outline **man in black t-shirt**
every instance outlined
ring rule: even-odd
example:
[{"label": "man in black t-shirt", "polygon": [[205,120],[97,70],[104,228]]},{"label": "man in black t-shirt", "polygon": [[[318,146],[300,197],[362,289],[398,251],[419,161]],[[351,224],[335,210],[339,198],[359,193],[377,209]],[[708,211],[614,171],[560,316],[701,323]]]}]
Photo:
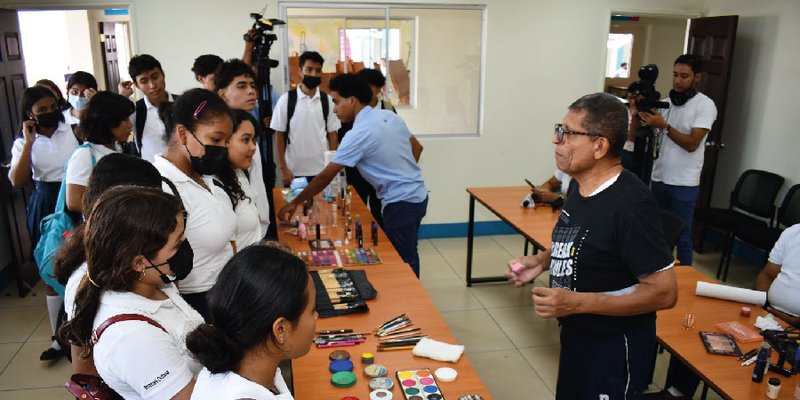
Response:
[{"label": "man in black t-shirt", "polygon": [[674,260],[665,240],[658,207],[649,191],[637,177],[621,167],[620,158],[627,131],[627,109],[613,95],[598,93],[582,97],[571,105],[561,124],[556,125],[553,137],[557,167],[574,178],[552,235],[551,251],[510,261],[507,275],[513,284],[520,286],[534,279],[545,270],[550,269],[550,288],[534,287],[531,291],[536,313],[542,318],[557,317],[562,326],[560,363],[556,399],[640,399],[644,390],[655,343],[655,310],[672,308],[677,300],[677,284],[672,266]]}]

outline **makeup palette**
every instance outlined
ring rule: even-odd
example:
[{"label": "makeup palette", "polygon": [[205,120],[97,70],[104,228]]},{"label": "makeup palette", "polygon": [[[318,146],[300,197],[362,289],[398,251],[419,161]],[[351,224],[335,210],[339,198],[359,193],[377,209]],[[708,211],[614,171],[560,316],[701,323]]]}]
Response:
[{"label": "makeup palette", "polygon": [[304,261],[309,267],[349,267],[381,264],[382,262],[375,248],[359,248],[355,249],[323,250],[300,251],[295,254]]},{"label": "makeup palette", "polygon": [[399,386],[406,400],[444,400],[444,396],[437,384],[433,374],[430,369],[419,369],[415,370],[399,371],[396,373]]}]

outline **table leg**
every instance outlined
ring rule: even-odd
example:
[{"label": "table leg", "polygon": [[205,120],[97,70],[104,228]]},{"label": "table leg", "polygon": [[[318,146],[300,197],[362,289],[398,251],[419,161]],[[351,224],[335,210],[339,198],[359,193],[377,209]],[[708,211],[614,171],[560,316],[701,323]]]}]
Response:
[{"label": "table leg", "polygon": [[475,198],[470,194],[469,205],[469,213],[467,239],[467,249],[466,272],[466,279],[467,287],[472,287],[472,265],[473,251],[474,229],[474,220],[475,202]]},{"label": "table leg", "polygon": [[526,256],[528,255],[529,247],[530,242],[526,239],[525,240],[524,249],[524,253],[522,253]]},{"label": "table leg", "polygon": [[705,400],[707,399],[708,389],[709,388],[707,383],[705,382],[703,382],[703,389],[701,395],[701,400]]}]

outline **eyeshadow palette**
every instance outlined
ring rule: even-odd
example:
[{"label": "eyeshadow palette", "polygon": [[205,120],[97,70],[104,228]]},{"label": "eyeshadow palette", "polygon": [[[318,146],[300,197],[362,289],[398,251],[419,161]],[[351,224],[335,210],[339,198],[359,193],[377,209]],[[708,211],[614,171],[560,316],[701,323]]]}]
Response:
[{"label": "eyeshadow palette", "polygon": [[381,260],[375,248],[358,248],[354,249],[326,250],[299,251],[295,254],[304,261],[309,267],[348,267],[381,264]]},{"label": "eyeshadow palette", "polygon": [[437,384],[433,374],[430,369],[416,369],[418,370],[399,371],[396,373],[399,386],[406,400],[444,400],[444,396]]}]

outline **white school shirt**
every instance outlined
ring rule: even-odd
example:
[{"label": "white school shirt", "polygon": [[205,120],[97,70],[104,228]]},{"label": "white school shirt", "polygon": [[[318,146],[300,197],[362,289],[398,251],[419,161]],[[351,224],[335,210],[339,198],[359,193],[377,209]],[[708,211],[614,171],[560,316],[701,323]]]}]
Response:
[{"label": "white school shirt", "polygon": [[259,146],[256,146],[256,150],[250,167],[248,170],[251,180],[250,185],[253,191],[252,198],[258,210],[261,227],[261,231],[265,234],[268,230],[270,223],[270,208],[267,190],[272,190],[272,188],[267,188],[263,178],[263,168],[261,160],[261,154]]},{"label": "white school shirt", "polygon": [[131,292],[104,291],[101,295],[100,302],[93,324],[94,330],[110,317],[122,314],[137,314],[147,316],[160,324],[166,332],[143,321],[125,321],[109,325],[93,348],[93,360],[99,374],[107,384],[125,399],[170,399],[186,386],[199,372],[202,366],[194,359],[185,344],[186,335],[203,322],[202,318],[180,295],[174,283],[160,287],[169,298],[165,300],[152,300]]},{"label": "white school shirt", "polygon": [[293,397],[286,384],[279,368],[277,369],[273,383],[280,394],[274,395],[270,390],[231,371],[223,373],[213,374],[204,367],[197,378],[191,398],[191,400],[224,400],[242,399],[265,400],[292,400]]},{"label": "white school shirt", "polygon": [[[664,134],[658,157],[653,162],[652,180],[670,185],[691,187],[699,185],[701,172],[703,166],[706,134],[695,151],[689,153]],[[673,105],[669,98],[663,100],[670,103],[669,109],[659,109],[659,111],[671,127],[685,134],[690,134],[693,127],[710,130],[717,116],[717,110],[713,101],[702,93],[698,93],[682,106]]]},{"label": "white school shirt", "polygon": [[[143,130],[141,148],[140,147],[141,158],[153,164],[155,155],[163,153],[166,149],[167,144],[165,138],[166,128],[158,114],[158,107],[149,102],[145,95],[144,100],[146,108],[146,118]],[[136,112],[130,117],[134,127],[133,135],[136,136]],[[176,96],[168,95],[169,101],[174,101]]]},{"label": "white school shirt", "polygon": [[[329,113],[327,121],[327,131],[323,117],[320,92],[318,87],[313,97],[306,96],[298,85],[297,90],[297,101],[290,125],[289,139],[290,143],[286,146],[285,155],[287,166],[295,176],[315,176],[325,167],[324,154],[329,148],[327,137],[328,132],[335,132],[341,127],[341,123],[333,111],[333,104],[330,96],[328,96],[329,108]],[[286,132],[288,112],[288,93],[284,93],[279,99],[276,105],[271,122],[270,128],[276,131]]]},{"label": "white school shirt", "polygon": [[768,293],[768,299],[772,307],[795,316],[800,316],[800,271],[800,224],[795,224],[784,231],[770,253],[769,262],[780,266],[780,272],[770,286]]},{"label": "white school shirt", "polygon": [[64,299],[63,297],[65,310],[67,316],[67,320],[71,320],[74,315],[74,307],[76,295],[81,282],[86,275],[88,268],[87,263],[84,261],[72,274],[68,280],[67,284],[65,286]]},{"label": "white school shirt", "polygon": [[[64,171],[64,167],[79,144],[70,126],[64,123],[60,123],[50,138],[38,133],[31,147],[31,162],[32,176],[33,180],[43,182],[62,182]],[[22,154],[24,143],[24,137],[19,137],[13,143],[11,151],[12,154],[11,165],[17,164]]]},{"label": "white school shirt", "polygon": [[[154,158],[154,165],[162,176],[172,181],[179,193],[188,214],[185,236],[194,251],[193,268],[186,278],[178,282],[180,292],[186,294],[206,292],[213,286],[223,266],[233,255],[233,249],[230,242],[235,241],[236,229],[236,216],[229,197],[224,190],[213,183],[213,177],[204,175],[202,179],[210,191],[204,188],[185,174],[169,161],[159,154]],[[162,187],[165,192],[172,194],[171,188],[166,183]]]},{"label": "white school shirt", "polygon": [[62,113],[64,117],[66,125],[75,125],[80,123],[80,119],[76,117],[73,116],[71,112],[72,108],[65,110]]},{"label": "white school shirt", "polygon": [[87,187],[89,178],[95,165],[92,162],[92,153],[95,158],[95,164],[107,155],[120,151],[119,146],[112,149],[100,144],[89,143],[90,148],[79,148],[74,151],[67,165],[66,172],[66,183]]},{"label": "white school shirt", "polygon": [[261,223],[259,219],[259,211],[254,200],[254,191],[251,184],[252,180],[260,178],[251,176],[249,180],[242,170],[236,169],[236,177],[239,182],[242,189],[248,198],[239,201],[235,209],[237,225],[236,244],[239,251],[243,248],[259,241],[263,238],[264,234],[261,229]]}]

